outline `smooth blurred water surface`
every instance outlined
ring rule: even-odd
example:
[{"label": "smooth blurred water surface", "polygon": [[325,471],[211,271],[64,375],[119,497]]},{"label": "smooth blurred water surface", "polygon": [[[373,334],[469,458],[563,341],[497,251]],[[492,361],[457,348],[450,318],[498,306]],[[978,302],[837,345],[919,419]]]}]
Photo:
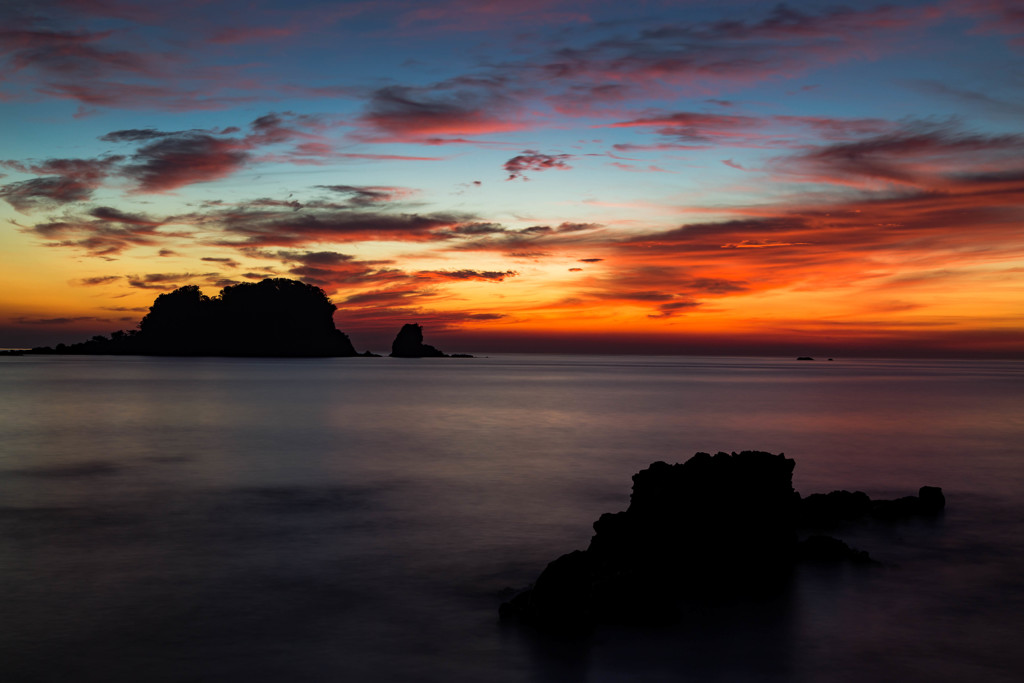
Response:
[{"label": "smooth blurred water surface", "polygon": [[[1024,363],[1007,361],[795,361],[786,359],[505,355],[472,359],[198,359],[23,356],[0,359],[0,676],[1,681],[716,681],[1019,681],[1024,675],[1024,498]],[[773,603],[708,610],[675,628],[645,631],[607,628],[581,640],[546,640],[496,620],[504,589],[524,587],[557,555],[586,546],[598,515],[627,507],[632,474],[655,460],[683,461],[695,452],[746,449],[784,452],[798,461],[793,484],[804,495],[848,487],[883,498],[914,494],[922,484],[943,486],[949,506],[941,520],[866,526],[842,536],[887,564],[874,570],[804,570],[790,595]]]}]

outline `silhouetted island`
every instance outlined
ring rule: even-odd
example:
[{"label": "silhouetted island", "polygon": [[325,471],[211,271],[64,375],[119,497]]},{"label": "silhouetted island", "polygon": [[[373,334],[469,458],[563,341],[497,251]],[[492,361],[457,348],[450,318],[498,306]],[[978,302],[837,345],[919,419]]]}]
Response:
[{"label": "silhouetted island", "polygon": [[421,325],[410,323],[403,326],[394,340],[390,357],[407,358],[442,357],[465,358],[473,357],[467,354],[446,354],[433,346],[423,343],[423,334]]},{"label": "silhouetted island", "polygon": [[272,278],[256,283],[245,283],[224,287],[219,296],[207,297],[193,284],[158,296],[136,330],[113,332],[110,337],[97,336],[83,343],[35,348],[32,353],[118,355],[312,357],[342,357],[373,354],[358,354],[347,336],[335,327],[332,315],[337,308],[319,287],[284,278]]},{"label": "silhouetted island", "polygon": [[791,485],[795,460],[764,452],[746,451],[739,453],[697,454],[682,464],[654,463],[634,476],[630,505],[625,512],[603,514],[594,524],[595,533],[587,550],[568,553],[550,563],[533,585],[500,606],[502,618],[517,618],[545,628],[574,629],[607,622],[645,624],[677,621],[688,605],[735,600],[783,591],[798,562],[874,564],[867,552],[852,549],[839,539],[817,533],[800,540],[801,531],[817,531],[866,517],[890,520],[916,515],[936,515],[946,504],[940,488],[923,486],[919,496],[889,501],[871,501],[865,493],[838,492],[801,498]]},{"label": "silhouetted island", "polygon": [[421,326],[410,322],[402,327],[392,344],[391,357],[410,358],[435,357],[448,357],[443,352],[432,346],[423,343],[423,335]]}]

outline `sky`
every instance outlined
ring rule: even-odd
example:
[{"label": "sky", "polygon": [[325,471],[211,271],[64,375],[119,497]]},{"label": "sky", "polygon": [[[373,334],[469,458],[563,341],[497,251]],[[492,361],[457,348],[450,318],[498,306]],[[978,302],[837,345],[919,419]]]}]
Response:
[{"label": "sky", "polygon": [[410,1],[217,0],[22,0],[0,8],[0,348],[52,345],[135,327],[159,293],[194,284],[213,297],[225,286],[273,277],[295,278],[323,288],[338,306],[334,320],[360,350],[384,351],[406,321],[423,324],[427,341],[448,351],[947,356],[1024,357],[1024,4],[1018,0],[910,0],[854,2],[479,0]]}]

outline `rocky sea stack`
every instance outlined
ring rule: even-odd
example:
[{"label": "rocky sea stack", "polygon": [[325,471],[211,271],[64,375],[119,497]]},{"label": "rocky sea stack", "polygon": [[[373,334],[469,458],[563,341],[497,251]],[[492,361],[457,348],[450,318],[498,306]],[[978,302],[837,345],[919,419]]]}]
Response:
[{"label": "rocky sea stack", "polygon": [[664,623],[678,620],[687,604],[733,600],[775,593],[785,589],[797,562],[826,562],[873,563],[866,552],[854,550],[835,537],[816,535],[800,540],[802,529],[827,527],[840,519],[853,520],[864,515],[890,519],[901,516],[937,514],[945,505],[940,488],[923,487],[921,497],[872,502],[864,493],[835,492],[802,500],[791,484],[795,460],[765,452],[746,451],[739,453],[698,454],[680,465],[656,462],[633,476],[633,490],[627,511],[602,515],[594,524],[595,533],[587,550],[568,553],[550,563],[533,585],[501,606],[501,615],[548,628],[573,629],[599,623]]},{"label": "rocky sea stack", "polygon": [[407,358],[440,357],[449,357],[445,353],[430,345],[423,343],[423,334],[421,325],[410,323],[403,326],[393,342],[390,357]]}]

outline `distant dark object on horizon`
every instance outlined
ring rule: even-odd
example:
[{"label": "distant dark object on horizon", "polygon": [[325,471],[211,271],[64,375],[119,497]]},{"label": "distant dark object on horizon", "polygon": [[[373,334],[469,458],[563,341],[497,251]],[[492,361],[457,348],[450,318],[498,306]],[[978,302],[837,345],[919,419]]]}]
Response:
[{"label": "distant dark object on horizon", "polygon": [[219,296],[207,297],[193,284],[158,296],[136,330],[113,332],[109,338],[99,335],[86,342],[33,349],[32,353],[107,355],[220,356],[267,357],[346,357],[358,355],[347,335],[335,328],[333,313],[337,308],[319,287],[284,278],[274,278],[255,283],[245,283],[224,287]]},{"label": "distant dark object on horizon", "polygon": [[[595,532],[586,551],[576,550],[551,562],[532,586],[500,606],[502,618],[517,618],[546,629],[580,629],[599,623],[657,624],[677,621],[690,606],[776,594],[786,589],[797,563],[876,565],[870,556],[818,531],[866,518],[888,521],[914,516],[934,516],[946,505],[940,488],[922,486],[919,496],[875,502],[862,492],[839,491],[802,498],[792,487],[793,460],[780,455],[746,450],[740,453],[697,454],[682,464],[655,463],[633,476],[633,490],[627,511],[603,515],[593,524]],[[816,532],[800,541],[801,530]]]},{"label": "distant dark object on horizon", "polygon": [[473,358],[468,354],[455,354],[449,355],[430,345],[423,343],[423,334],[421,325],[410,323],[403,326],[393,342],[390,357],[404,358],[444,357],[461,358]]},{"label": "distant dark object on horizon", "polygon": [[805,356],[801,356],[796,358],[796,360],[801,361],[813,361],[814,359],[813,357]]}]

